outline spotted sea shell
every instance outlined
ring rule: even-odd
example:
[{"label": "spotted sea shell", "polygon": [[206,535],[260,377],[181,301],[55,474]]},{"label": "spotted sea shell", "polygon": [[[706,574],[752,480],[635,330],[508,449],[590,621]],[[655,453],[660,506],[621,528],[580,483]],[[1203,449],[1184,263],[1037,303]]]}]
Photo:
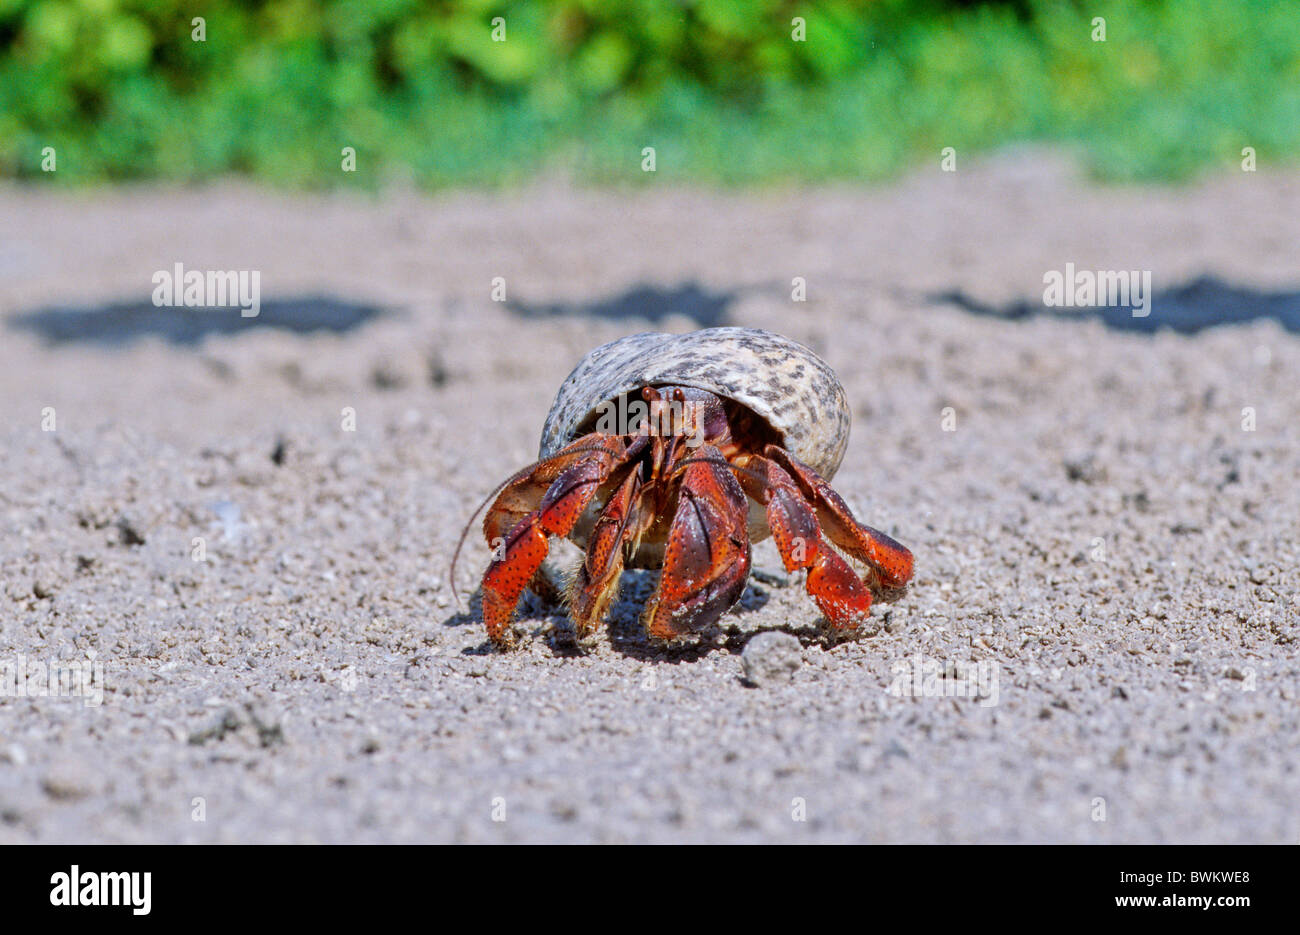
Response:
[{"label": "spotted sea shell", "polygon": [[773,332],[741,327],[719,327],[678,335],[651,332],[627,336],[594,349],[583,358],[560,387],[543,428],[539,456],[547,458],[591,428],[601,404],[646,386],[681,385],[707,390],[748,407],[782,436],[785,448],[829,481],[840,465],[849,438],[850,416],[845,390],[828,364],[805,346]]}]

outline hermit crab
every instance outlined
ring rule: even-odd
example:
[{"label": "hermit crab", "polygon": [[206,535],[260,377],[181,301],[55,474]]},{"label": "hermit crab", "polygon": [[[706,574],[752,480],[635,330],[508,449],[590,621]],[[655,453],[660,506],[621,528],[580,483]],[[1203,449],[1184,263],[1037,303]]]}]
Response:
[{"label": "hermit crab", "polygon": [[[590,636],[605,614],[624,568],[661,568],[658,584],[644,611],[643,625],[650,636],[668,641],[709,627],[740,598],[751,570],[751,544],[772,535],[787,572],[806,569],[805,587],[836,635],[853,635],[867,618],[874,588],[899,589],[912,577],[913,559],[909,550],[885,534],[861,524],[828,482],[839,466],[848,442],[850,418],[845,391],[828,364],[805,346],[769,331],[725,326],[685,334],[641,333],[617,340],[589,352],[561,385],[541,432],[540,459],[504,481],[485,516],[482,530],[494,556],[482,579],[482,612],[488,635],[497,648],[513,646],[512,617],[525,586],[543,595],[554,590],[543,569],[551,536],[567,537],[586,552],[568,584],[568,603],[578,639]],[[865,582],[835,547],[868,566]]]}]

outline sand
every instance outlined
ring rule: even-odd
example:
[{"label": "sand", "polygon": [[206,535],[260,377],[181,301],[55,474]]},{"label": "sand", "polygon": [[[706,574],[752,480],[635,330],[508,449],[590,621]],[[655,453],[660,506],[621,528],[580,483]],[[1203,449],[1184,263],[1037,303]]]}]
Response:
[{"label": "sand", "polygon": [[[88,693],[0,698],[0,842],[842,841],[847,842],[1290,842],[1300,841],[1300,630],[1300,174],[1235,172],[1184,188],[1096,188],[1049,154],[1021,152],[952,174],[920,174],[888,187],[725,193],[683,190],[584,191],[551,182],[500,193],[286,195],[234,185],[73,193],[0,187],[0,668],[84,662]],[[910,591],[873,609],[878,636],[827,648],[801,582],[757,581],[704,645],[667,654],[641,637],[636,617],[654,576],[629,574],[609,626],[586,655],[565,647],[563,610],[526,600],[518,652],[489,651],[475,600],[454,601],[447,564],[461,526],[494,483],[531,459],[555,388],[587,349],[629,332],[726,323],[772,328],[811,345],[839,371],[854,410],[853,436],[835,485],[864,519],[908,544],[918,561]],[[1043,274],[1072,262],[1079,269],[1150,270],[1156,294],[1150,317],[1043,308]],[[182,261],[188,268],[260,270],[260,317],[150,306],[151,276]],[[461,595],[472,595],[488,553],[475,537],[457,569]],[[347,329],[303,334],[272,326],[307,314]],[[754,549],[759,569],[780,570],[770,541]],[[791,302],[792,278],[807,280],[807,302]],[[492,301],[493,277],[503,277],[508,303]]]}]

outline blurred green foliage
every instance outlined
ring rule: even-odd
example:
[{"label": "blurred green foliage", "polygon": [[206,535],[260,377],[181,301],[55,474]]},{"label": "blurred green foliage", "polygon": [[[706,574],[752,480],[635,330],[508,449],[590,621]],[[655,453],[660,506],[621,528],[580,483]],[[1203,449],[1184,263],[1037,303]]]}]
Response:
[{"label": "blurred green foliage", "polygon": [[[147,178],[195,179],[236,171],[288,185],[493,184],[556,169],[599,181],[639,179],[642,146],[655,146],[659,177],[730,183],[780,180],[875,179],[937,158],[945,145],[965,154],[1017,141],[1047,140],[1079,145],[1102,175],[1117,178],[1178,178],[1207,165],[1236,166],[1243,146],[1255,146],[1261,160],[1294,158],[1300,145],[1300,4],[1244,0],[954,2],[887,0],[91,0],[0,0],[0,175],[39,177],[43,147],[56,147],[60,180]],[[339,171],[344,146],[356,147],[358,172]],[[1106,42],[1092,42],[1093,16],[1106,18]],[[194,17],[203,17],[206,41],[194,41]],[[806,41],[792,40],[796,16],[805,23]]]}]

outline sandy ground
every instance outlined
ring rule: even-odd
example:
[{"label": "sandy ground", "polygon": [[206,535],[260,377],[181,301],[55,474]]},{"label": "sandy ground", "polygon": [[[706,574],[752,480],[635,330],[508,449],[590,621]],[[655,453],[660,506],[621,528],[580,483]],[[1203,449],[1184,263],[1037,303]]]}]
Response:
[{"label": "sandy ground", "polygon": [[[585,192],[550,184],[506,194],[287,196],[238,187],[69,193],[0,188],[0,668],[85,661],[92,694],[0,698],[0,842],[486,841],[1289,842],[1300,840],[1300,662],[1300,337],[1284,326],[1297,311],[1300,175],[1234,174],[1182,189],[1094,189],[1053,159],[1030,153],[874,190],[839,188],[738,195],[684,191]],[[636,613],[654,578],[630,574],[608,630],[587,656],[563,648],[563,611],[526,602],[524,648],[508,656],[488,651],[475,603],[452,600],[447,560],[464,521],[495,481],[531,459],[553,391],[586,349],[637,329],[689,330],[704,320],[773,328],[812,345],[840,372],[856,413],[851,444],[835,484],[866,521],[893,533],[918,556],[914,586],[896,602],[876,605],[879,636],[829,649],[816,639],[817,612],[799,584],[753,583],[710,644],[667,656],[639,636]],[[1151,269],[1157,325],[1203,316],[1254,319],[1186,335],[1128,330],[1123,316],[1038,314],[1045,270]],[[232,327],[232,313],[150,308],[151,275],[174,266],[261,271],[264,316]],[[742,647],[763,630],[798,636],[803,659],[791,677],[751,688],[742,681]],[[298,334],[263,325],[321,305],[387,310],[343,333]],[[953,679],[899,694],[916,665],[961,674],[973,663],[984,680],[977,697],[953,696]],[[168,325],[198,315],[232,333],[168,341]],[[477,539],[462,557],[458,585],[472,594],[488,554]],[[60,331],[51,306],[93,312]],[[779,569],[770,541],[755,549],[756,566]],[[510,306],[491,301],[492,278],[505,277]],[[791,278],[807,278],[808,302],[790,301]]]}]

